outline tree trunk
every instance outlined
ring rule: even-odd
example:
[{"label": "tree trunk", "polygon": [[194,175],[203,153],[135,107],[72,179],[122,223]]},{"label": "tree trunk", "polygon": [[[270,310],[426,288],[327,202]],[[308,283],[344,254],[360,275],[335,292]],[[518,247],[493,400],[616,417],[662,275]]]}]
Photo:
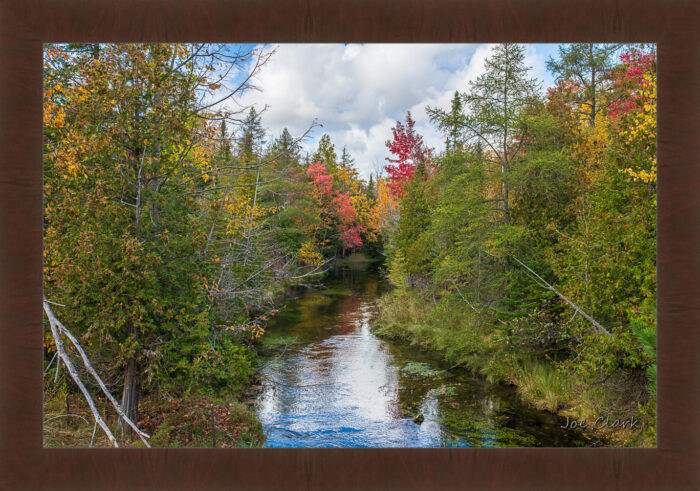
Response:
[{"label": "tree trunk", "polygon": [[591,103],[590,126],[594,129],[596,122],[596,74],[595,63],[593,57],[593,44],[589,44],[589,54],[591,65],[591,97],[592,95]]},{"label": "tree trunk", "polygon": [[259,181],[260,173],[260,168],[258,167],[257,171],[255,189],[254,194],[253,209],[251,209],[251,213],[249,215],[249,221],[247,235],[246,253],[244,259],[244,266],[247,265],[249,253],[251,236],[252,230],[252,226],[253,216],[254,210],[257,204],[257,198]]},{"label": "tree trunk", "polygon": [[[122,409],[128,418],[135,423],[138,419],[138,403],[137,366],[136,357],[132,356],[127,363],[127,367],[124,379],[124,386],[122,396],[121,405]],[[128,425],[121,417],[118,426],[121,431],[131,431]]]}]

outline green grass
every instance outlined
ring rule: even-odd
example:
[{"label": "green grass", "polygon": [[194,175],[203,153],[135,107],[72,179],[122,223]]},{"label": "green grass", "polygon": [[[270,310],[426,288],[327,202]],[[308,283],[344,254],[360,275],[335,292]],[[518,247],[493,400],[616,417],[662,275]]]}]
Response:
[{"label": "green grass", "polygon": [[[385,295],[380,301],[378,312],[373,321],[374,330],[380,336],[401,340],[440,353],[446,361],[459,365],[484,377],[492,383],[504,383],[516,386],[522,400],[534,407],[578,419],[594,420],[602,414],[608,414],[611,408],[619,405],[613,386],[603,384],[592,384],[582,379],[576,372],[529,352],[521,351],[507,344],[489,326],[494,323],[494,318],[480,318],[456,299],[448,296],[437,301],[422,297],[412,290],[400,288]],[[637,430],[598,433],[616,446],[655,446],[654,436],[645,436]]]},{"label": "green grass", "polygon": [[558,370],[548,362],[536,359],[529,359],[514,365],[513,382],[518,386],[518,390],[523,399],[540,409],[556,412],[569,406],[574,392],[574,386],[572,378],[566,374]]}]

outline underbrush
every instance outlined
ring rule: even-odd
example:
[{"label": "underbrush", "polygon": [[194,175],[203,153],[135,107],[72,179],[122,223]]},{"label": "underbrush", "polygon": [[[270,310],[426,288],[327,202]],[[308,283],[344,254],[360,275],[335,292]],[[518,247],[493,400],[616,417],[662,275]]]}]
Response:
[{"label": "underbrush", "polygon": [[[139,418],[136,424],[141,430],[150,435],[149,444],[153,447],[213,447],[215,442],[217,448],[254,447],[260,446],[265,442],[262,426],[251,407],[232,396],[213,399],[201,394],[183,394],[176,396],[165,393],[142,395],[139,405]],[[44,391],[44,447],[51,448],[70,447],[74,448],[101,447],[113,447],[104,432],[98,425],[95,431],[93,415],[81,394],[68,393],[65,383],[59,383],[58,387]],[[134,432],[123,432],[118,429],[118,419],[111,404],[107,400],[95,399],[97,408],[121,447],[146,447]],[[212,434],[212,421],[214,430]]]},{"label": "underbrush", "polygon": [[574,363],[556,361],[546,354],[515,343],[515,337],[502,334],[508,329],[493,329],[498,320],[484,315],[480,315],[453,296],[435,300],[408,289],[402,288],[385,295],[381,300],[373,323],[377,335],[400,340],[441,353],[445,360],[482,376],[493,383],[502,383],[515,386],[522,399],[533,407],[591,423],[602,416],[623,421],[641,417],[641,429],[603,427],[589,430],[612,446],[655,446],[655,403],[648,400],[645,390],[646,380],[633,370],[612,370],[605,376],[593,380]]},{"label": "underbrush", "polygon": [[233,398],[225,398],[213,400],[201,395],[197,395],[179,399],[166,397],[152,398],[144,403],[139,421],[140,427],[152,435],[150,444],[154,447],[207,447],[228,448],[260,446],[264,441],[262,426],[255,414],[248,405]]}]

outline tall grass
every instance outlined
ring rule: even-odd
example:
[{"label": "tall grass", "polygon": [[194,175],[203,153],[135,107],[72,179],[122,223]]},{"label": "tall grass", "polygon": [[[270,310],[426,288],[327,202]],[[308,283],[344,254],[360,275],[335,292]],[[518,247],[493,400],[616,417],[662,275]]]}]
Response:
[{"label": "tall grass", "polygon": [[[440,352],[446,360],[483,376],[492,383],[506,383],[516,386],[523,401],[537,408],[582,420],[594,421],[599,416],[608,414],[617,404],[616,388],[603,384],[593,384],[582,379],[574,370],[511,345],[492,328],[495,319],[477,314],[459,301],[458,297],[448,296],[436,301],[405,288],[400,288],[382,297],[373,324],[378,335],[405,340],[415,345]],[[653,438],[644,437],[641,432],[625,431],[606,435],[615,445],[638,446],[654,446]]]},{"label": "tall grass", "polygon": [[531,358],[514,364],[513,369],[514,382],[523,398],[539,409],[556,412],[572,404],[572,396],[575,392],[575,386],[571,377],[567,374],[558,370],[548,362]]}]

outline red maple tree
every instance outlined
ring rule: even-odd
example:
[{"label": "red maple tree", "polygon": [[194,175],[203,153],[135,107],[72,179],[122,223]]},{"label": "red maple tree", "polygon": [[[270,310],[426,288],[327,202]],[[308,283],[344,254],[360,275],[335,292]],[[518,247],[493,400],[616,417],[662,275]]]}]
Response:
[{"label": "red maple tree", "polygon": [[363,243],[361,235],[366,232],[366,228],[356,223],[357,213],[353,204],[350,194],[333,189],[333,176],[328,174],[328,170],[324,164],[320,162],[316,162],[309,165],[306,172],[314,187],[315,193],[330,209],[330,214],[335,217],[337,224],[337,228],[341,242],[344,248],[350,251],[358,250],[362,247]]},{"label": "red maple tree", "polygon": [[610,105],[609,113],[612,119],[617,119],[618,115],[628,113],[645,104],[655,103],[655,101],[648,100],[649,94],[644,89],[648,88],[652,83],[648,74],[655,69],[656,57],[654,52],[646,52],[639,50],[635,50],[629,53],[623,54],[619,57],[622,62],[622,69],[620,72],[613,74],[613,79],[619,95]]},{"label": "red maple tree", "polygon": [[405,125],[398,121],[392,130],[393,140],[387,140],[385,145],[396,158],[385,158],[394,165],[385,166],[389,179],[388,187],[392,195],[400,199],[406,193],[406,187],[412,178],[417,164],[422,161],[428,166],[430,158],[430,151],[423,146],[423,137],[414,131],[415,122],[408,111]]}]

